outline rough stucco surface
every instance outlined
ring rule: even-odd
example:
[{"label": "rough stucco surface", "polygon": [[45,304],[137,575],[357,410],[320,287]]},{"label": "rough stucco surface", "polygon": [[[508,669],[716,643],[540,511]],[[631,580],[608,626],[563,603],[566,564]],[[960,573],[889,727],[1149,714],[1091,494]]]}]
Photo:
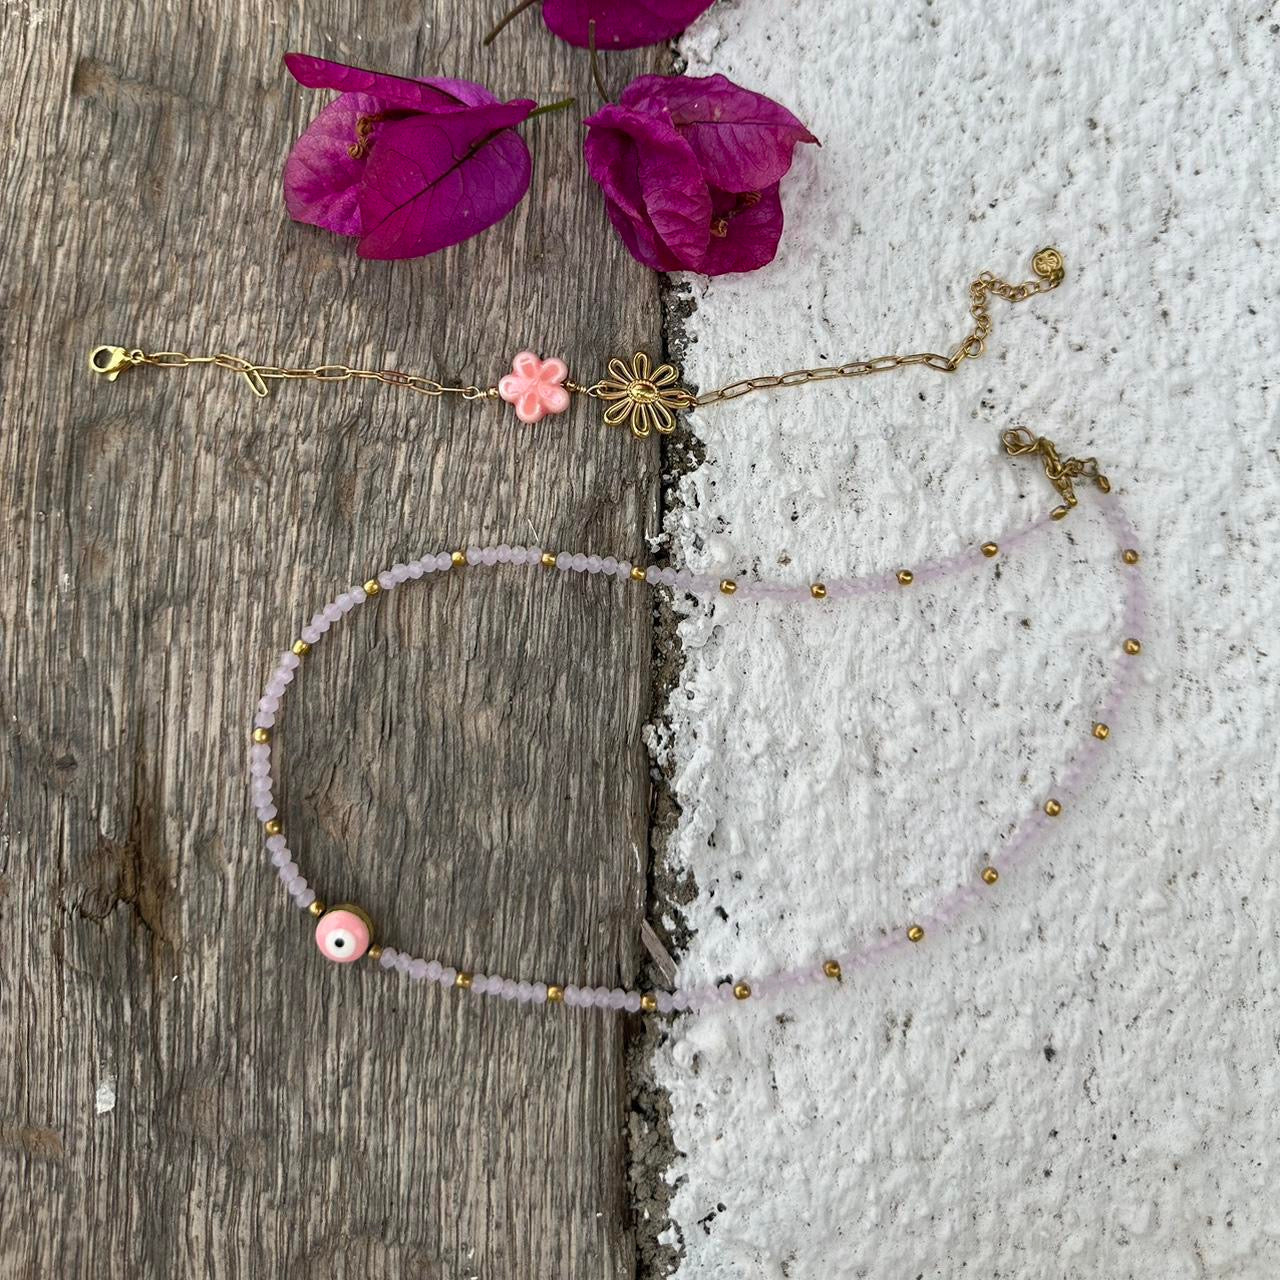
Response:
[{"label": "rough stucco surface", "polygon": [[[681,1277],[1272,1277],[1280,1273],[1277,903],[1277,421],[1276,12],[1266,6],[1057,6],[1002,0],[983,5],[718,3],[682,42],[692,75],[719,72],[788,103],[824,142],[803,150],[783,190],[788,223],[778,261],[747,278],[690,279],[685,370],[696,385],[901,349],[948,349],[963,329],[966,281],[983,267],[1024,278],[1034,248],[1058,244],[1070,272],[1060,291],[1013,308],[996,302],[989,354],[947,379],[924,371],[755,397],[697,415],[707,461],[683,480],[670,531],[675,557],[697,568],[807,579],[902,565],[971,544],[1044,510],[1052,494],[1036,468],[998,455],[998,431],[1019,421],[1103,462],[1141,535],[1152,601],[1139,691],[1108,745],[1103,774],[1036,855],[949,934],[783,1008],[749,1005],[677,1025],[655,1064],[673,1106],[672,1227]],[[901,923],[975,869],[1056,774],[1116,663],[1120,576],[1101,523],[1085,509],[995,571],[887,600],[801,608],[724,600],[681,621],[686,667],[655,742],[684,810],[668,858],[698,882],[681,979],[693,983],[829,954],[839,941]]]}]

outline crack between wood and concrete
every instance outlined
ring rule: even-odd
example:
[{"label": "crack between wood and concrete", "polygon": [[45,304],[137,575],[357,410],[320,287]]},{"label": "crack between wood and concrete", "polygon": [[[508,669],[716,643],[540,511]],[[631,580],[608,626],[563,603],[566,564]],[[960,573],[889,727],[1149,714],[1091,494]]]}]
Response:
[{"label": "crack between wood and concrete", "polygon": [[[682,811],[672,782],[671,729],[666,710],[684,670],[684,654],[679,634],[679,616],[666,589],[655,592],[651,670],[651,716],[649,730],[651,773],[645,920],[641,932],[647,958],[641,974],[646,986],[672,986],[677,964],[692,937],[682,910],[698,892],[692,874],[673,863],[670,850]],[[667,1177],[679,1154],[672,1134],[670,1097],[655,1077],[654,1062],[670,1033],[671,1023],[665,1018],[636,1018],[628,1036],[626,1060],[628,1087],[628,1188],[636,1250],[636,1280],[657,1280],[672,1275],[684,1253],[677,1227],[670,1218],[669,1206],[676,1187]],[[683,500],[679,489],[683,478],[702,464],[706,450],[683,420],[672,435],[661,439],[659,558],[671,555],[670,517]],[[696,307],[689,290],[662,278],[662,357],[681,368],[688,343],[685,323]]]}]

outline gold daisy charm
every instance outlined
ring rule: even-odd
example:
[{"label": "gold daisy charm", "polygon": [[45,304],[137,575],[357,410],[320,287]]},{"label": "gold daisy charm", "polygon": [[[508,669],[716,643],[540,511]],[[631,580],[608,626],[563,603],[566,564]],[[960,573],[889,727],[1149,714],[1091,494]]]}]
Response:
[{"label": "gold daisy charm", "polygon": [[629,425],[631,433],[638,439],[645,439],[655,430],[660,434],[670,434],[675,428],[674,410],[690,407],[694,402],[693,394],[677,384],[678,372],[672,364],[664,363],[652,370],[648,355],[640,351],[632,357],[630,366],[620,358],[612,358],[608,363],[609,378],[600,380],[593,389],[599,398],[609,403],[603,416],[606,426]]}]

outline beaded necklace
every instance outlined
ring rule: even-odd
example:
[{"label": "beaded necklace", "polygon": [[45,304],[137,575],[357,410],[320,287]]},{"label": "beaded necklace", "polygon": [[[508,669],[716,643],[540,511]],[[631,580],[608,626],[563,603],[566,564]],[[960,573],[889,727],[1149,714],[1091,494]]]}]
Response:
[{"label": "beaded necklace", "polygon": [[91,349],[88,368],[111,383],[131,367],[181,368],[208,365],[231,372],[242,378],[257,397],[266,397],[270,380],[310,380],[328,384],[366,379],[432,397],[455,395],[466,401],[502,400],[511,404],[519,421],[531,425],[568,409],[572,392],[604,403],[603,423],[609,427],[627,427],[636,439],[673,433],[679,412],[727,402],[754,392],[864,376],[919,366],[943,373],[954,373],[964,361],[981,357],[992,328],[988,302],[993,295],[1014,304],[1057,288],[1065,276],[1064,260],[1057,249],[1043,248],[1031,259],[1035,279],[1013,285],[985,271],[969,284],[969,312],[973,328],[949,354],[918,352],[852,360],[837,366],[823,366],[744,378],[698,395],[680,384],[678,370],[671,363],[653,361],[645,352],[636,352],[629,361],[617,356],[607,362],[607,375],[586,385],[570,379],[568,365],[556,356],[545,360],[527,349],[514,356],[512,370],[491,387],[447,384],[438,379],[386,369],[368,369],[345,364],[293,367],[259,363],[226,353],[196,356],[180,351],[151,352],[104,345]]},{"label": "beaded necklace", "polygon": [[1146,608],[1135,533],[1113,496],[1100,505],[1123,569],[1124,601],[1118,647],[1124,661],[1053,787],[1015,829],[996,860],[976,856],[975,882],[954,886],[929,913],[786,970],[738,976],[732,981],[699,987],[646,991],[514,978],[462,969],[443,959],[428,959],[375,940],[373,921],[362,907],[349,902],[327,908],[301,871],[278,814],[272,783],[273,734],[284,696],[304,660],[331,629],[355,609],[404,584],[442,573],[496,566],[614,577],[622,581],[666,587],[702,598],[723,597],[827,603],[920,587],[977,569],[1015,551],[1068,515],[1077,503],[1073,481],[1087,477],[1106,495],[1111,487],[1093,459],[1061,458],[1052,442],[1019,428],[1002,436],[1007,453],[1037,455],[1063,502],[1038,519],[953,555],[913,566],[853,578],[792,585],[692,573],[605,556],[504,544],[430,553],[393,566],[337,595],[314,614],[276,664],[254,714],[250,752],[251,796],[272,865],[295,905],[316,918],[315,942],[324,957],[343,965],[369,956],[380,969],[462,991],[530,1004],[609,1009],[656,1014],[701,1012],[716,1006],[772,997],[817,983],[836,981],[874,958],[923,943],[999,882],[1003,871],[1028,858],[1064,813],[1097,767],[1115,719],[1130,692]]}]

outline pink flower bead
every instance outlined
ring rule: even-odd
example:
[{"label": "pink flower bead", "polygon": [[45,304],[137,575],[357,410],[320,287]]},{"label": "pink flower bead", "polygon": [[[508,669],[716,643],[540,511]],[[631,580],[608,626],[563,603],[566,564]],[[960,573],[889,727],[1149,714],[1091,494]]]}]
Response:
[{"label": "pink flower bead", "polygon": [[337,963],[349,963],[357,960],[368,952],[371,941],[371,925],[364,913],[349,906],[340,906],[325,912],[317,924],[315,936],[317,946],[325,957]]},{"label": "pink flower bead", "polygon": [[527,424],[538,423],[547,413],[557,414],[565,411],[569,404],[569,393],[563,384],[569,372],[564,362],[556,358],[541,360],[534,352],[526,350],[519,353],[513,359],[512,372],[499,380],[498,391],[501,398],[514,406],[517,417]]}]

